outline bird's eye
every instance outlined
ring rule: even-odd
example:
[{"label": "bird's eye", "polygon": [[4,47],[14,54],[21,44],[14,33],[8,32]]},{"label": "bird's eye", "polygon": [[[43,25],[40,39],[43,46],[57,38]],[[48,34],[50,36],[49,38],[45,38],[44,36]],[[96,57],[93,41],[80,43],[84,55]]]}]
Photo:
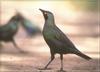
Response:
[{"label": "bird's eye", "polygon": [[44,16],[46,20],[48,17],[47,12],[44,12]]},{"label": "bird's eye", "polygon": [[48,15],[46,14],[48,13],[44,12],[45,15]]}]

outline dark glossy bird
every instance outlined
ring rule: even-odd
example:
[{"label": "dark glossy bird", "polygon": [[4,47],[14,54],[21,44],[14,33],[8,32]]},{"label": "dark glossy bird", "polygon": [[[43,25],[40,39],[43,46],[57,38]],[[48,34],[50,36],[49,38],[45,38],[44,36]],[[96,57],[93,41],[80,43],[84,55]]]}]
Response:
[{"label": "dark glossy bird", "polygon": [[43,14],[45,21],[44,28],[43,29],[43,33],[42,31],[44,39],[48,45],[50,49],[51,56],[51,60],[49,62],[45,67],[44,69],[46,69],[50,63],[54,60],[55,56],[55,54],[58,54],[56,53],[60,54],[61,64],[61,69],[59,70],[63,71],[63,54],[75,54],[87,60],[88,60],[92,59],[88,56],[79,51],[68,37],[55,25],[55,22],[53,13],[52,13],[49,11],[44,10],[40,9],[40,10]]},{"label": "dark glossy bird", "polygon": [[[14,39],[14,37],[17,33],[20,25],[23,27],[26,32],[28,36],[33,36],[37,34],[35,33],[40,31],[39,28],[33,26],[33,24],[28,20],[23,17],[21,13],[17,12],[16,13],[8,22],[8,23],[2,26],[0,26],[0,43],[1,41],[8,42],[12,42],[14,44],[15,48],[16,48],[20,51],[22,52],[22,51],[17,45]],[[0,46],[1,46],[1,45],[0,44]]]},{"label": "dark glossy bird", "polygon": [[19,13],[15,13],[17,14],[13,16],[8,22],[8,23],[2,26],[0,26],[0,43],[1,41],[8,42],[12,42],[16,48],[20,51],[22,50],[20,49],[19,48],[16,43],[14,39],[14,37],[16,34],[18,30],[18,25],[22,18]]}]

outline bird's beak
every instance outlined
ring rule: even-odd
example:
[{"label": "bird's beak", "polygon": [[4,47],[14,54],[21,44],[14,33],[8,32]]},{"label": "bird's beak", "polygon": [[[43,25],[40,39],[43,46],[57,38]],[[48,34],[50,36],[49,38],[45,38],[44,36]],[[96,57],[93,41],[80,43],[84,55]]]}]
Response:
[{"label": "bird's beak", "polygon": [[42,12],[44,12],[46,11],[42,9],[38,9]]},{"label": "bird's beak", "polygon": [[48,19],[47,12],[45,10],[39,9],[43,14],[43,15],[46,21],[47,17]]}]

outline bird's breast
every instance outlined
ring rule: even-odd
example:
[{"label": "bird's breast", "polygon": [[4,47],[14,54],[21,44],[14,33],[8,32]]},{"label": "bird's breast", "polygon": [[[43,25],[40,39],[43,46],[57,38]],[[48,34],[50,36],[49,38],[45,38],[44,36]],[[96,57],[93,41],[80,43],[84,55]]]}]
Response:
[{"label": "bird's breast", "polygon": [[54,35],[53,29],[49,28],[44,28],[43,30],[43,34],[44,38],[49,39],[53,39],[55,34]]}]

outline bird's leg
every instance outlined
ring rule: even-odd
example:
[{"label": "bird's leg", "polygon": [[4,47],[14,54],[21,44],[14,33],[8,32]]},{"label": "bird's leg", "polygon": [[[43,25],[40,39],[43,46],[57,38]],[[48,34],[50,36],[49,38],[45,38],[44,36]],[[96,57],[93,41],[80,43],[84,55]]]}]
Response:
[{"label": "bird's leg", "polygon": [[51,59],[44,68],[45,69],[47,69],[48,65],[54,60],[55,57],[53,56],[55,55],[51,56]]},{"label": "bird's leg", "polygon": [[2,45],[0,41],[0,53],[2,50]]},{"label": "bird's leg", "polygon": [[23,52],[17,45],[14,39],[12,39],[12,42],[16,49],[17,49],[21,52]]},{"label": "bird's leg", "polygon": [[2,44],[0,42],[0,47],[2,47]]},{"label": "bird's leg", "polygon": [[63,54],[60,54],[61,64],[61,69],[59,70],[63,71]]}]

